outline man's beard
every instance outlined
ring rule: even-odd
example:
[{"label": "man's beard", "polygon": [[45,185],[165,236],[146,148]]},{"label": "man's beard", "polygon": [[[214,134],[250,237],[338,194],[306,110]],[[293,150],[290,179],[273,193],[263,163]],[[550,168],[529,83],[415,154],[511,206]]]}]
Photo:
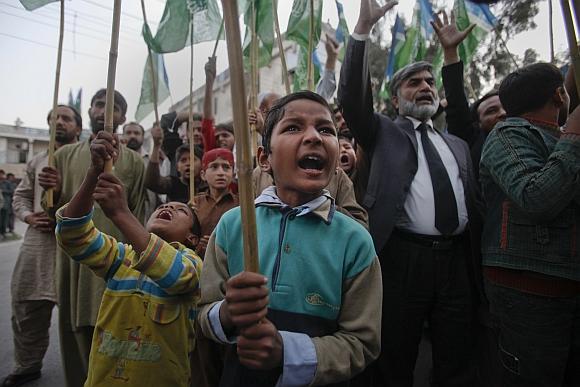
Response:
[{"label": "man's beard", "polygon": [[97,133],[103,130],[104,130],[104,122],[101,122],[97,121],[97,119],[89,116],[91,125],[92,132],[96,134]]},{"label": "man's beard", "polygon": [[431,118],[437,111],[439,103],[439,98],[436,94],[431,105],[418,105],[414,102],[405,99],[400,95],[398,96],[399,102],[399,114],[402,116],[410,116],[418,120],[423,122]]},{"label": "man's beard", "polygon": [[126,146],[130,149],[137,151],[141,148],[142,144],[137,139],[133,138],[132,138],[128,140]]},{"label": "man's beard", "polygon": [[71,142],[74,138],[73,136],[69,135],[69,133],[64,130],[56,130],[55,133],[55,141],[61,144],[67,144]]}]

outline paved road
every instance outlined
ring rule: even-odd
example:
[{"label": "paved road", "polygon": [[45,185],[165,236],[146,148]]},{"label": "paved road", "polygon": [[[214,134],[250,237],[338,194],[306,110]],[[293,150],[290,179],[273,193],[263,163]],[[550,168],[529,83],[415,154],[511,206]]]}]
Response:
[{"label": "paved road", "polygon": [[[16,241],[0,242],[0,377],[2,381],[5,376],[9,374],[13,366],[13,346],[11,324],[10,319],[11,315],[10,298],[10,282],[13,268],[15,264],[21,243],[21,239]],[[28,387],[57,387],[64,386],[64,381],[61,366],[58,338],[57,323],[57,312],[55,308],[53,315],[50,333],[51,335],[50,344],[44,360],[43,376],[38,380],[25,385]],[[25,230],[25,225],[17,220],[16,229],[18,234],[23,235]]]},{"label": "paved road", "polygon": [[[13,365],[13,345],[10,318],[11,314],[10,299],[10,282],[13,269],[21,243],[19,239],[18,241],[0,242],[0,376],[1,380],[10,373]],[[50,333],[51,335],[50,344],[44,360],[43,376],[38,380],[25,385],[28,387],[64,387],[64,380],[61,365],[57,326],[57,312],[55,308],[53,315]],[[430,366],[430,346],[428,340],[424,339],[421,344],[420,352],[415,373],[415,387],[429,387],[428,377]],[[16,228],[17,234],[24,235],[25,225],[17,221]]]}]

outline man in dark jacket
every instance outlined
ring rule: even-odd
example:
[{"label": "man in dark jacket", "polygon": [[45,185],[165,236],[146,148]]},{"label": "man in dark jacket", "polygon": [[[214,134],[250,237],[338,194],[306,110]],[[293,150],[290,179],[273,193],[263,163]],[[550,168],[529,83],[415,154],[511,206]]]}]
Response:
[{"label": "man in dark jacket", "polygon": [[557,121],[568,113],[569,99],[560,70],[551,64],[538,63],[517,70],[506,77],[500,85],[499,96],[508,116],[489,135],[483,149],[480,173],[483,193],[486,204],[486,218],[482,240],[482,250],[486,293],[493,313],[499,322],[499,339],[500,355],[503,367],[503,386],[562,385],[580,385],[580,258],[577,248],[580,238],[580,125],[580,111],[577,107],[568,120],[562,133]]},{"label": "man in dark jacket", "polygon": [[475,373],[471,363],[472,327],[478,272],[480,225],[477,195],[477,184],[474,178],[468,146],[462,139],[433,130],[431,118],[436,112],[439,103],[431,64],[423,62],[413,63],[398,71],[391,81],[391,94],[399,115],[394,121],[383,115],[374,113],[366,50],[368,35],[374,25],[395,2],[380,7],[374,0],[363,0],[357,24],[349,42],[341,72],[339,98],[347,124],[357,141],[369,155],[370,169],[367,190],[362,203],[369,213],[370,230],[380,259],[383,276],[383,310],[382,351],[373,373],[375,385],[411,386],[418,347],[425,318],[429,321],[432,333],[434,369],[434,384],[448,386],[473,385]]}]

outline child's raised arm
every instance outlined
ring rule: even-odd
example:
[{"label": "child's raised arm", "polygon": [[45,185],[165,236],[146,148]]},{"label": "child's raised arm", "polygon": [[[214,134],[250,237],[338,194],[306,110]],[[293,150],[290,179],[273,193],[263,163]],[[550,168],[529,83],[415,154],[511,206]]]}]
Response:
[{"label": "child's raised arm", "polygon": [[78,218],[87,215],[92,209],[94,201],[92,196],[98,181],[98,177],[104,168],[105,161],[111,159],[116,159],[118,154],[118,138],[114,135],[104,131],[100,131],[91,143],[90,147],[91,157],[91,165],[86,174],[83,182],[61,215],[68,218]]}]

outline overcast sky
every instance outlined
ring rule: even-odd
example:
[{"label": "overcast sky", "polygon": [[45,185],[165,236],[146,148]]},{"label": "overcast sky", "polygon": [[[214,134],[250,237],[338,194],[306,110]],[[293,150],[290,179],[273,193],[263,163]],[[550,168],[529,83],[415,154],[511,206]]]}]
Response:
[{"label": "overcast sky", "polygon": [[[33,12],[25,11],[18,0],[0,0],[0,47],[2,51],[0,63],[0,124],[13,124],[18,117],[23,121],[25,126],[46,128],[45,116],[52,105],[58,38],[59,3],[52,3]],[[65,5],[66,13],[63,57],[60,86],[59,101],[67,103],[69,90],[83,89],[82,111],[85,129],[90,127],[87,112],[90,98],[98,89],[106,85],[113,0],[66,0]],[[132,121],[139,100],[140,88],[147,50],[140,33],[142,22],[140,0],[124,0],[117,66],[116,87],[125,97],[128,103],[127,119]],[[548,20],[547,1],[540,2],[540,12],[536,19],[538,26],[535,30],[522,33],[508,43],[509,50],[521,56],[526,48],[533,47],[540,55],[540,60],[549,60]],[[177,102],[189,92],[189,48],[180,52],[164,55],[173,99]],[[203,67],[213,48],[213,41],[194,46],[195,88],[204,82]],[[565,50],[567,46],[559,2],[552,0],[554,5],[554,29],[556,52]],[[154,32],[161,17],[164,6],[164,0],[146,0],[147,17]],[[349,28],[353,30],[358,14],[359,0],[342,0]],[[323,21],[328,21],[333,26],[337,25],[338,19],[334,0],[324,0]],[[285,31],[292,4],[292,0],[279,0],[279,14],[281,31]],[[217,65],[218,73],[224,70],[228,65],[225,41],[221,41],[217,53]],[[411,20],[414,0],[400,0],[395,10],[405,15],[406,20]],[[166,112],[170,104],[169,99],[160,106],[160,112]],[[391,11],[387,16],[388,23],[393,24],[395,12]],[[147,126],[153,121],[152,114],[142,122]],[[451,7],[454,0],[447,0]]]}]

